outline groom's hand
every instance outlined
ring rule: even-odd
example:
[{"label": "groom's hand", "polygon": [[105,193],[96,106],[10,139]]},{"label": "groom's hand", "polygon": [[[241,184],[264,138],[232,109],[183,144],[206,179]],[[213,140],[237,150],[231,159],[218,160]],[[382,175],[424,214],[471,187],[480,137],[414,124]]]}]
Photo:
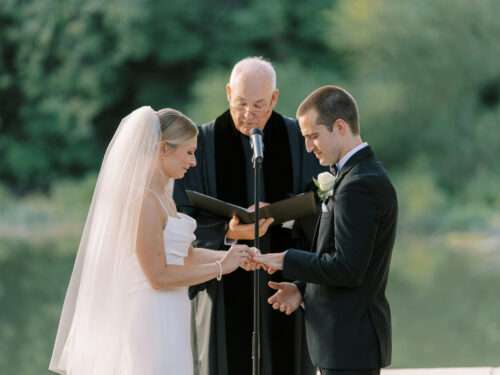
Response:
[{"label": "groom's hand", "polygon": [[283,268],[284,257],[286,252],[281,252],[277,253],[270,253],[252,256],[252,260],[263,267],[267,272],[271,274],[278,270],[282,270]]},{"label": "groom's hand", "polygon": [[256,255],[260,255],[260,251],[257,248],[253,247],[252,248],[248,248],[247,252],[249,256],[249,258],[239,266],[242,268],[247,271],[254,271],[260,268],[259,266],[253,259]]},{"label": "groom's hand", "polygon": [[247,271],[255,271],[259,269],[262,269],[270,274],[271,274],[275,271],[268,267],[255,261],[255,257],[261,255],[260,250],[254,247],[252,247],[247,250],[248,255],[248,259],[240,265],[240,267]]},{"label": "groom's hand", "polygon": [[270,281],[268,284],[269,287],[278,291],[268,299],[268,303],[272,305],[273,309],[279,310],[287,315],[291,314],[298,309],[302,301],[302,296],[298,288],[294,283],[286,282],[276,282]]}]

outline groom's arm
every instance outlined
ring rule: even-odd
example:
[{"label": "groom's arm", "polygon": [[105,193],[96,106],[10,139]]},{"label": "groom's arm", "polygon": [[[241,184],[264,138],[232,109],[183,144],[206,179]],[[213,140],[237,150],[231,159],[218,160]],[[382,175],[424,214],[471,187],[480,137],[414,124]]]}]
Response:
[{"label": "groom's arm", "polygon": [[357,287],[362,283],[373,253],[374,246],[378,225],[378,215],[375,197],[368,184],[359,181],[350,184],[340,191],[336,197],[335,208],[335,251],[318,254],[301,250],[291,249],[284,254],[283,267],[283,274],[285,278],[332,286]]},{"label": "groom's arm", "polygon": [[295,281],[293,282],[297,287],[302,296],[304,296],[306,285],[307,284],[303,281]]}]

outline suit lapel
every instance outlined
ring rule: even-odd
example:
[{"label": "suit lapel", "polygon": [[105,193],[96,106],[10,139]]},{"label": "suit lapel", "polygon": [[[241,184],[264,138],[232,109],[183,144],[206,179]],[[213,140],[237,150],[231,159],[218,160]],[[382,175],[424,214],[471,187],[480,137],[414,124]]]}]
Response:
[{"label": "suit lapel", "polygon": [[324,214],[321,212],[316,219],[314,234],[311,247],[311,251],[316,251],[317,239],[318,239],[320,224],[321,220],[321,216]]},{"label": "suit lapel", "polygon": [[327,204],[331,222],[329,225],[320,225],[322,221],[321,219],[324,214],[323,211],[319,218],[316,227],[313,244],[313,249],[318,253],[326,251],[336,251],[332,248],[334,245],[334,241],[331,241],[331,236],[334,236],[334,213],[335,207],[334,203],[335,199],[335,194],[341,182],[344,178],[358,163],[365,159],[374,157],[373,152],[369,146],[367,146],[352,156],[343,167],[336,178],[333,189],[333,194],[329,199]]}]

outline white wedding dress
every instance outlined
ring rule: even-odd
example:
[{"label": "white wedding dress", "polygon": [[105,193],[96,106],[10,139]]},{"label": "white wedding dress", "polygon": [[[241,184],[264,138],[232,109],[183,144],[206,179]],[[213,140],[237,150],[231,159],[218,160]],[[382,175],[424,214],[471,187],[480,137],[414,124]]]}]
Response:
[{"label": "white wedding dress", "polygon": [[[154,290],[147,280],[135,255],[130,265],[130,271],[133,278],[128,292],[129,296],[128,326],[129,330],[125,339],[128,349],[124,354],[123,368],[122,375],[193,375],[193,360],[191,348],[191,309],[187,287],[173,288],[169,290]],[[169,216],[166,226],[163,231],[165,252],[167,264],[182,265],[190,247],[195,238],[196,220],[180,212],[177,217]]]},{"label": "white wedding dress", "polygon": [[[83,231],[60,318],[49,370],[62,375],[193,375],[190,323],[190,304],[187,287],[158,290],[153,289],[140,266],[136,253],[138,231],[140,226],[144,195],[148,192],[152,176],[156,173],[161,142],[161,126],[158,115],[151,107],[141,107],[123,118],[105,153]],[[195,220],[183,214],[169,218],[163,232],[166,263],[172,265],[182,265],[194,238]],[[174,182],[172,178],[164,190],[171,198]]]}]

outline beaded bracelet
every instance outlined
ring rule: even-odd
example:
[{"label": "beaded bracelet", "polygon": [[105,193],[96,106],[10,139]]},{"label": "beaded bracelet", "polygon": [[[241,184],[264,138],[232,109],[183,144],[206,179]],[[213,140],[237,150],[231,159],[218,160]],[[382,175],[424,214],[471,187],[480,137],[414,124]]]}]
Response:
[{"label": "beaded bracelet", "polygon": [[223,278],[222,277],[223,271],[221,262],[222,261],[218,260],[214,263],[216,263],[218,267],[218,273],[216,278],[218,282],[219,281]]}]

